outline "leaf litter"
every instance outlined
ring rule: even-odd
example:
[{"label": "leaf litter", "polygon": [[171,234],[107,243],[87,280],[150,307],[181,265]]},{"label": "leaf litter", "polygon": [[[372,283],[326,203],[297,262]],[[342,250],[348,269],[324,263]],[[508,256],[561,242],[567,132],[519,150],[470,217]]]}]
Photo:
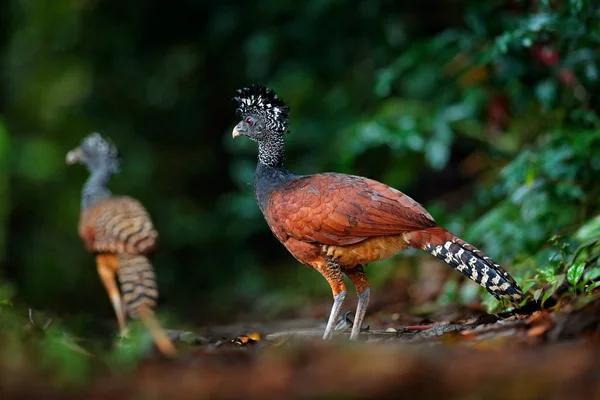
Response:
[{"label": "leaf litter", "polygon": [[383,307],[369,318],[370,326],[364,325],[358,342],[349,342],[347,338],[352,322],[352,313],[346,313],[340,319],[334,339],[322,341],[322,325],[314,320],[257,322],[245,325],[237,324],[210,328],[200,333],[173,330],[168,333],[177,343],[181,355],[175,360],[165,360],[155,350],[149,351],[137,366],[127,371],[97,371],[85,387],[67,388],[51,384],[34,370],[27,376],[12,373],[4,368],[0,388],[8,397],[25,395],[29,398],[212,398],[268,399],[319,398],[396,398],[408,396],[418,398],[533,398],[555,399],[570,397],[594,398],[600,395],[600,296],[556,301],[545,310],[537,303],[524,306],[526,312],[489,315],[470,307],[450,309],[418,316],[390,313]]}]

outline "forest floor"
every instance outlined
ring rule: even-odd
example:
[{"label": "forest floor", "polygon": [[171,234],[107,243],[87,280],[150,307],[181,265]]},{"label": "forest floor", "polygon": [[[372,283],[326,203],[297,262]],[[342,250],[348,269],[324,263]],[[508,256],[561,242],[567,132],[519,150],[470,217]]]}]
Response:
[{"label": "forest floor", "polygon": [[[152,349],[141,362],[128,370],[98,369],[86,384],[78,387],[59,385],[36,372],[18,373],[4,367],[0,376],[0,392],[3,398],[94,398],[102,399],[191,398],[289,399],[294,398],[410,398],[530,399],[600,398],[600,296],[567,299],[547,309],[513,314],[488,315],[478,307],[446,307],[415,315],[394,312],[397,306],[381,304],[367,319],[371,326],[364,329],[358,342],[347,341],[352,314],[348,312],[340,321],[336,336],[330,341],[322,341],[323,320],[319,318],[297,319],[261,323],[251,322],[205,328],[197,332],[170,331],[181,352],[177,360],[166,360]],[[327,308],[325,304],[315,313],[321,317]]]}]

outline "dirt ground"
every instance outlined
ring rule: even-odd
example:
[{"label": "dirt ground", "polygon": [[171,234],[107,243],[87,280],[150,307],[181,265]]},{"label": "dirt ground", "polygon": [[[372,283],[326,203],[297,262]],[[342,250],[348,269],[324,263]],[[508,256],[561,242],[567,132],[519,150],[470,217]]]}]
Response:
[{"label": "dirt ground", "polygon": [[564,302],[544,310],[526,309],[520,314],[487,315],[476,309],[440,310],[426,317],[392,314],[382,308],[369,318],[374,328],[365,329],[358,342],[348,342],[347,336],[351,321],[351,313],[340,320],[338,334],[330,341],[321,341],[322,327],[315,319],[275,321],[266,324],[251,323],[210,327],[199,333],[170,331],[182,351],[177,360],[167,360],[152,351],[140,365],[126,372],[105,370],[98,371],[89,383],[78,388],[56,386],[37,374],[14,374],[7,370],[0,374],[0,388],[3,398],[132,399],[178,398],[243,399],[367,398],[530,399],[600,398],[600,298]]}]

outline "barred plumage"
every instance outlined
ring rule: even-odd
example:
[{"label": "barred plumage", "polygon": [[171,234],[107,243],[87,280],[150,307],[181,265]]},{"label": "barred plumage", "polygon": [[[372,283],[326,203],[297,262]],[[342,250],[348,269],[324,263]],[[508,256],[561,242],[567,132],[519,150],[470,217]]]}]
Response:
[{"label": "barred plumage", "polygon": [[96,203],[90,207],[83,210],[80,222],[80,233],[90,251],[98,253],[106,252],[115,253],[146,254],[155,249],[158,234],[154,227],[149,215],[143,206],[136,200],[130,197],[124,196],[110,198]]},{"label": "barred plumage", "polygon": [[454,236],[443,244],[435,245],[428,243],[423,246],[424,250],[429,252],[486,289],[491,294],[498,299],[505,298],[513,302],[519,301],[524,297],[521,289],[513,278],[501,267],[490,258],[473,246],[465,242],[459,238]]},{"label": "barred plumage", "polygon": [[147,257],[142,255],[119,254],[118,257],[119,264],[118,275],[124,305],[128,315],[133,318],[139,318],[141,312],[146,309],[153,309],[156,305],[158,297],[158,287],[153,269]]},{"label": "barred plumage", "polygon": [[[158,299],[158,289],[153,269],[148,257],[149,253],[154,250],[158,234],[147,211],[137,200],[126,196],[114,197],[106,186],[111,174],[119,172],[120,162],[116,146],[96,133],[85,138],[80,146],[67,153],[66,160],[69,164],[80,163],[86,165],[91,173],[82,190],[82,211],[80,216],[79,233],[89,251],[95,254],[98,273],[113,305],[122,335],[127,336],[125,312],[132,318],[140,318],[149,329],[159,350],[164,354],[171,357],[176,354],[175,348],[156,318],[153,311]],[[117,286],[115,278],[116,273],[123,293],[122,297]]]},{"label": "barred plumage", "polygon": [[119,264],[117,272],[126,312],[131,318],[139,318],[141,308],[153,309],[156,305],[158,297],[158,289],[153,268],[147,256],[155,247],[158,234],[154,227],[149,215],[143,206],[135,199],[125,196],[106,199],[97,203],[83,211],[80,226],[80,231],[88,249],[96,253],[115,253]]}]

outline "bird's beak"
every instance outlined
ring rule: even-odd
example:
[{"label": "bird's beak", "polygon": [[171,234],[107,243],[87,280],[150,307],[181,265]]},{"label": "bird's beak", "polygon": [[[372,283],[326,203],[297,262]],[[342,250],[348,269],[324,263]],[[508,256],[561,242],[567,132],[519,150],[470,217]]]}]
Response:
[{"label": "bird's beak", "polygon": [[69,166],[78,162],[82,159],[82,154],[81,150],[78,148],[67,153],[66,158],[66,162]]},{"label": "bird's beak", "polygon": [[240,123],[233,129],[232,134],[232,138],[236,139],[235,138],[243,135],[246,133],[246,129],[243,125],[243,123]]}]

